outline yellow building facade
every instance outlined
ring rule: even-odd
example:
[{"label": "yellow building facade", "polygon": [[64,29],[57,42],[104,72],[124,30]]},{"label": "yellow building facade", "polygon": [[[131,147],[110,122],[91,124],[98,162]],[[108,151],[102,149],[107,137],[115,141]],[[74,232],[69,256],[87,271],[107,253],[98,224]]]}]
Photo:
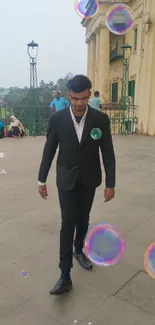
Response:
[{"label": "yellow building facade", "polygon": [[105,16],[108,10],[114,3],[111,1],[99,0],[99,12],[92,18],[83,19],[82,24],[86,29],[86,41],[88,49],[87,69],[87,73],[92,82],[92,91],[99,90],[101,99],[103,103],[118,102],[121,98],[123,71],[123,63],[124,61],[121,46],[126,43],[132,46],[131,53],[127,49],[125,55],[130,56],[129,61],[129,75],[128,92],[130,103],[135,105],[135,115],[137,118],[136,131],[138,134],[142,134],[154,136],[155,134],[155,0],[131,0],[121,1],[131,7],[133,11],[134,25],[133,29],[124,36],[112,34],[107,28],[105,24]]}]

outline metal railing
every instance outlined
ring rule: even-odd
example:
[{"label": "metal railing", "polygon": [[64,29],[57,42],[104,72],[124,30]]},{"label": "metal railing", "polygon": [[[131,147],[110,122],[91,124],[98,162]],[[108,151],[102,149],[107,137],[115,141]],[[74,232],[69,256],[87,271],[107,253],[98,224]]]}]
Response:
[{"label": "metal railing", "polygon": [[107,103],[102,106],[102,111],[106,113],[109,116],[111,128],[111,131],[113,135],[124,135],[131,134],[135,133],[136,125],[138,121],[137,117],[136,116],[136,109],[137,109],[136,105],[128,105],[128,107],[122,107],[124,106],[120,103]]},{"label": "metal railing", "polygon": [[[47,130],[50,114],[51,116],[51,108],[43,106],[35,107],[29,106],[22,107],[20,106],[13,109],[10,107],[4,107],[0,106],[0,120],[4,122],[6,131],[8,128],[10,123],[9,119],[11,115],[15,115],[20,121],[23,125],[26,131],[26,135],[35,136],[45,135]],[[110,102],[102,105],[102,111],[108,114],[110,120],[112,135],[124,135],[128,134],[135,133],[136,123],[137,125],[136,108],[138,108],[134,105],[130,105],[126,108],[120,103],[110,103]]]},{"label": "metal railing", "polygon": [[15,115],[23,125],[26,131],[26,134],[29,135],[37,136],[41,135],[45,135],[47,130],[49,118],[51,114],[51,110],[50,107],[40,106],[23,106],[25,107],[17,106],[15,108],[4,106],[0,106],[0,120],[4,122],[5,126],[5,128],[7,131],[10,123],[9,119],[11,115]]},{"label": "metal railing", "polygon": [[112,49],[110,51],[110,63],[118,59],[123,58],[123,54],[121,49],[119,50],[116,48]]}]

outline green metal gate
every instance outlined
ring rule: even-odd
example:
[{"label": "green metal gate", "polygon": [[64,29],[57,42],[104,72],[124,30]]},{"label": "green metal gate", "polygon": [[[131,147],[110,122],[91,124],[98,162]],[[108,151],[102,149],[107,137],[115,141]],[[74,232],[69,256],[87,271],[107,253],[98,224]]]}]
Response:
[{"label": "green metal gate", "polygon": [[129,107],[127,109],[123,108],[121,104],[115,103],[108,103],[110,104],[103,105],[103,107],[102,111],[109,115],[110,122],[112,135],[124,135],[131,134],[135,133],[136,124],[137,124],[136,110],[136,106],[134,105],[129,105]]},{"label": "green metal gate", "polygon": [[[0,107],[0,118],[4,123],[7,130],[10,124],[9,117],[14,114],[20,121],[23,125],[26,131],[26,135],[35,136],[45,135],[47,130],[49,118],[51,114],[51,111],[49,107],[39,106],[30,106],[22,107],[20,106],[13,109],[10,107]],[[136,106],[130,104],[127,109],[123,108],[123,105],[116,103],[110,103],[103,106],[103,112],[107,113],[109,117],[111,126],[111,130],[113,135],[124,135],[131,134],[135,133],[135,129],[137,121],[136,112]]]}]

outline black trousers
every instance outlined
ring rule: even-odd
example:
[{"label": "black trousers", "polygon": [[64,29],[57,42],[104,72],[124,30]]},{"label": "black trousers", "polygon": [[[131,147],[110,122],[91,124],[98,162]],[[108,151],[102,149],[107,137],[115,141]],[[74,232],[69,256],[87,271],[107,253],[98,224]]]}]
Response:
[{"label": "black trousers", "polygon": [[18,137],[20,132],[18,126],[17,128],[16,126],[11,128],[13,129],[8,132],[8,137],[12,137],[13,135]]},{"label": "black trousers", "polygon": [[[73,268],[73,240],[74,242],[74,246],[77,251],[82,251],[84,239],[86,234],[88,230],[89,222],[89,215],[92,205],[94,198],[95,192],[95,188],[90,189],[86,188],[82,183],[77,183],[73,189],[69,191],[62,191],[58,189],[59,200],[61,209],[61,214],[62,222],[60,234],[60,261],[59,266],[62,272],[63,271]],[[75,228],[76,229],[75,240],[74,239]]]}]

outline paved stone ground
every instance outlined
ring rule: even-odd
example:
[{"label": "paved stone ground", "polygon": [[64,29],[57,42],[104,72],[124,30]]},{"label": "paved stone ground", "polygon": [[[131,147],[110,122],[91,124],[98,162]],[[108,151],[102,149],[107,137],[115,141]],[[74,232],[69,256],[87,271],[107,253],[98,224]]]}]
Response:
[{"label": "paved stone ground", "polygon": [[[72,325],[76,319],[78,325],[85,325],[89,324],[98,325],[155,325],[155,282],[143,270],[143,255],[146,248],[151,242],[155,241],[155,139],[149,137],[127,136],[116,136],[114,140],[117,158],[117,187],[116,198],[110,204],[105,204],[103,200],[103,184],[98,190],[92,212],[92,222],[107,221],[118,226],[125,234],[127,243],[125,258],[118,264],[108,268],[95,267],[93,272],[89,273],[81,269],[75,261],[72,275],[74,286],[73,292],[68,295],[59,298],[51,297],[48,292],[59,277],[58,261],[59,241],[60,215],[55,184],[55,162],[49,175],[48,182],[49,197],[47,201],[42,200],[38,195],[37,182],[37,176],[45,138],[41,137],[18,140],[14,139],[6,139],[0,140],[0,151],[5,153],[4,158],[0,158],[0,170],[5,169],[6,174],[0,174],[0,325],[7,325],[59,325],[63,324]],[[26,270],[29,276],[25,279],[20,276],[21,270]]]}]

